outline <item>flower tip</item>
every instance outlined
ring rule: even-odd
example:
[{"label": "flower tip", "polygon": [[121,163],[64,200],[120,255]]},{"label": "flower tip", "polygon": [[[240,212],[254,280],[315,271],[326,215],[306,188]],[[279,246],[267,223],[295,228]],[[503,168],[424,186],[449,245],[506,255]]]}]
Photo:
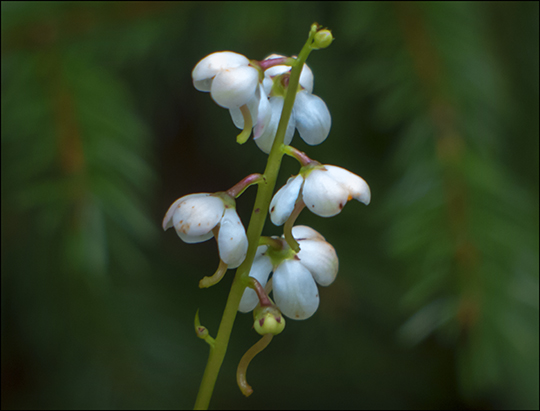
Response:
[{"label": "flower tip", "polygon": [[327,48],[333,42],[334,38],[330,30],[326,29],[324,29],[319,31],[315,34],[312,47],[316,49],[320,49]]},{"label": "flower tip", "polygon": [[365,199],[364,199],[359,200],[365,204],[365,205],[369,205],[371,198],[370,194],[369,193]]},{"label": "flower tip", "polygon": [[371,200],[371,192],[369,187],[366,182],[362,179],[363,184],[357,195],[355,197],[357,200],[365,204],[365,205],[369,205]]},{"label": "flower tip", "polygon": [[261,335],[270,334],[275,335],[279,334],[284,330],[285,326],[285,320],[281,313],[277,314],[271,313],[266,313],[263,317],[259,319],[255,319],[254,323],[254,327],[257,333]]},{"label": "flower tip", "polygon": [[218,247],[221,260],[231,268],[236,268],[242,264],[246,256],[248,247],[248,241],[244,227],[239,217],[234,208],[228,208],[225,211],[221,220],[219,232],[217,240],[218,242]]},{"label": "flower tip", "polygon": [[162,222],[162,227],[164,231],[174,226],[173,220],[173,216],[178,207],[178,206],[183,198],[184,197],[177,199],[169,208],[166,213]]},{"label": "flower tip", "polygon": [[168,220],[164,219],[162,223],[162,227],[165,232],[168,228],[172,227],[171,226],[170,224],[170,220]]}]

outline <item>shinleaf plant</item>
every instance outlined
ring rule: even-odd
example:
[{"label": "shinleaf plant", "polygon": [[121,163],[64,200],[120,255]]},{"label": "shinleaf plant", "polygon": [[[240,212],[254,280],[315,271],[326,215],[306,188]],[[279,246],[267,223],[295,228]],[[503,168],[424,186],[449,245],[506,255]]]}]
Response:
[{"label": "shinleaf plant", "polygon": [[[371,195],[369,187],[362,178],[338,166],[322,164],[290,145],[296,129],[307,144],[316,146],[327,139],[331,126],[331,116],[323,100],[312,93],[314,75],[305,63],[312,50],[324,49],[333,42],[331,31],[313,23],[308,38],[297,57],[274,55],[258,61],[230,51],[215,52],[202,59],[192,71],[193,84],[198,90],[210,93],[213,100],[222,107],[229,109],[233,122],[241,131],[236,140],[243,145],[253,134],[253,140],[268,157],[264,172],[249,175],[227,190],[213,193],[199,193],[183,196],[173,203],[164,217],[163,229],[173,228],[185,243],[201,242],[216,237],[220,261],[216,273],[201,280],[198,286],[205,288],[216,285],[229,269],[237,268],[216,338],[199,322],[199,311],[194,318],[196,335],[208,343],[210,352],[195,404],[195,410],[208,408],[217,377],[225,355],[237,312],[253,312],[254,328],[262,337],[241,359],[237,371],[238,387],[248,397],[253,391],[246,379],[247,368],[252,358],[269,344],[273,337],[285,329],[285,317],[301,321],[312,316],[320,305],[317,285],[328,286],[335,280],[338,270],[338,259],[334,249],[321,234],[308,226],[294,226],[295,220],[305,207],[322,218],[337,215],[351,198],[369,205]],[[257,186],[257,194],[247,231],[236,211],[236,200],[251,185]],[[274,194],[276,181],[284,154],[299,161],[300,171]],[[283,237],[262,236],[262,231],[268,213],[274,225],[283,226]]]}]

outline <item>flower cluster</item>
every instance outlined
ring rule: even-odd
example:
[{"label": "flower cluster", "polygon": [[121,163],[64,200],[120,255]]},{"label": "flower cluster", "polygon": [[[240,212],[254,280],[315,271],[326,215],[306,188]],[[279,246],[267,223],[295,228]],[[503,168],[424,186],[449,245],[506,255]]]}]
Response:
[{"label": "flower cluster", "polygon": [[[291,67],[284,64],[292,60],[284,56],[272,54],[260,62],[248,59],[243,55],[227,51],[212,54],[202,59],[195,67],[192,73],[193,83],[196,89],[210,93],[215,102],[224,108],[228,108],[235,126],[243,130],[249,123],[253,130],[253,137],[259,148],[266,153],[270,152],[276,133],[283,108],[285,95],[288,89]],[[291,142],[295,129],[298,129],[301,138],[310,145],[320,144],[327,138],[331,125],[331,118],[328,108],[322,99],[312,94],[314,78],[309,66],[304,65],[301,75],[293,111],[289,121],[284,141],[287,145]]]},{"label": "flower cluster", "polygon": [[[349,200],[355,199],[368,205],[371,197],[369,186],[362,178],[338,166],[320,164],[290,146],[295,129],[306,143],[313,145],[322,143],[328,136],[331,125],[331,117],[328,108],[321,98],[313,94],[314,77],[310,68],[304,63],[295,91],[296,95],[283,140],[284,153],[296,158],[302,165],[299,174],[290,178],[284,186],[275,193],[269,206],[270,220],[277,226],[285,225],[284,236],[268,238],[256,251],[248,276],[258,281],[259,289],[246,287],[239,308],[240,312],[249,312],[262,304],[261,289],[267,288],[263,293],[273,293],[276,307],[287,317],[300,320],[308,318],[315,313],[319,305],[319,295],[317,285],[328,286],[335,280],[338,270],[338,260],[335,250],[317,231],[305,226],[292,226],[303,206],[323,218],[337,215]],[[253,132],[253,138],[259,148],[267,154],[272,150],[291,77],[291,69],[297,58],[273,54],[261,61],[251,60],[240,54],[228,51],[214,53],[202,59],[193,69],[192,76],[195,88],[208,93],[219,106],[229,109],[234,124],[248,133]],[[245,229],[235,209],[235,198],[254,182],[250,180],[226,192],[192,194],[180,198],[171,205],[163,221],[163,229],[174,227],[179,237],[187,243],[196,243],[216,237],[221,261],[227,268],[235,268],[241,265],[246,256],[249,244]]]},{"label": "flower cluster", "polygon": [[[281,249],[276,249],[266,245],[259,246],[249,275],[257,280],[263,287],[267,284],[269,276],[273,271],[273,294],[277,305],[283,314],[290,318],[301,320],[306,319],[313,315],[319,306],[319,295],[316,283],[322,286],[328,286],[335,280],[338,270],[338,259],[334,248],[326,242],[324,237],[312,228],[305,226],[295,226],[292,230],[293,235],[300,245],[300,251],[296,253],[290,251],[285,241],[277,242]],[[253,310],[257,305],[259,301],[255,291],[247,288],[238,307],[241,312],[248,312]]]},{"label": "flower cluster", "polygon": [[[201,60],[192,71],[193,84],[199,91],[208,92],[219,106],[229,109],[234,125],[243,130],[237,141],[244,143],[252,132],[256,144],[264,153],[269,153],[273,148],[285,104],[285,99],[291,92],[295,94],[287,125],[281,138],[283,152],[296,158],[302,166],[298,175],[291,177],[283,187],[276,192],[268,206],[271,221],[278,226],[285,225],[283,238],[266,238],[257,249],[248,274],[259,286],[245,289],[239,308],[240,312],[250,312],[265,300],[263,294],[272,292],[277,307],[284,315],[294,319],[307,319],[315,313],[319,305],[318,285],[327,286],[335,280],[338,269],[338,260],[334,248],[318,233],[310,227],[293,225],[303,207],[322,217],[336,216],[350,199],[355,199],[368,205],[370,201],[370,188],[362,178],[340,167],[320,164],[290,146],[295,130],[308,145],[320,144],[328,137],[331,126],[331,117],[327,106],[321,98],[313,94],[314,74],[303,61],[299,76],[289,91],[293,67],[298,58],[272,54],[259,62],[229,50],[211,54]],[[242,264],[248,252],[249,240],[235,207],[236,198],[250,185],[260,181],[246,181],[225,192],[192,194],[180,198],[171,205],[163,221],[163,229],[174,227],[179,237],[187,243],[197,243],[216,236],[221,264],[234,269]],[[312,50],[325,47],[333,40],[330,32],[322,30],[314,36],[311,45]]]},{"label": "flower cluster", "polygon": [[[243,144],[252,136],[258,148],[269,155],[264,174],[251,174],[224,192],[190,194],[177,199],[169,208],[163,220],[163,230],[173,227],[185,243],[196,243],[216,238],[220,262],[215,275],[204,277],[198,285],[202,288],[212,286],[220,281],[229,268],[238,268],[217,338],[212,338],[207,328],[201,325],[197,314],[195,320],[196,334],[214,349],[199,394],[211,391],[224,354],[237,310],[243,313],[253,312],[254,329],[263,336],[243,357],[237,369],[237,383],[246,397],[253,391],[246,380],[247,366],[253,357],[271,341],[272,336],[281,333],[285,326],[285,317],[296,320],[304,320],[314,315],[320,305],[319,286],[328,286],[336,280],[339,264],[335,249],[322,235],[312,228],[294,224],[304,207],[320,217],[331,217],[339,214],[347,202],[354,199],[367,205],[371,199],[370,187],[361,177],[341,167],[319,163],[290,145],[296,130],[301,138],[309,145],[322,144],[328,137],[332,122],[330,113],[324,101],[313,93],[314,74],[305,63],[310,51],[328,47],[333,40],[332,33],[315,23],[311,27],[308,39],[298,56],[290,57],[274,54],[258,61],[230,51],[217,52],[204,57],[192,70],[192,80],[196,89],[205,92],[220,106],[229,110],[234,125],[243,131],[237,136],[237,142]],[[236,200],[250,185],[259,184],[257,197],[247,233],[236,210]],[[274,194],[274,189],[283,154],[295,158],[300,164],[300,171]],[[273,224],[283,227],[283,236],[260,236],[268,214]],[[209,403],[198,398],[195,408],[205,408]]]}]

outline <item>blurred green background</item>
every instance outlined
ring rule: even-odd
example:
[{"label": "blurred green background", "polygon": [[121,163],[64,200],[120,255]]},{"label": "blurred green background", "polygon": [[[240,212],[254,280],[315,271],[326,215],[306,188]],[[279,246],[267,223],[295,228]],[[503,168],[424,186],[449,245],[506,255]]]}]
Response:
[{"label": "blurred green background", "polygon": [[[235,385],[235,370],[241,356],[257,339],[251,316],[239,314],[211,404],[212,408],[377,409],[455,409],[538,408],[539,397],[539,9],[538,2],[385,3],[313,2],[96,2],[2,2],[1,248],[2,252],[1,359],[2,409],[163,409],[192,408],[209,349],[194,335],[193,318],[198,307],[202,321],[215,336],[233,274],[212,289],[198,290],[198,280],[214,271],[218,263],[215,241],[192,245],[181,242],[173,231],[161,232],[161,221],[171,202],[185,194],[226,190],[247,174],[264,170],[266,157],[252,141],[239,147],[229,113],[192,87],[190,72],[199,60],[214,51],[231,50],[259,60],[271,53],[298,54],[314,21],[331,28],[336,39],[330,48],[312,53],[308,62],[315,75],[315,94],[325,99],[334,119],[330,135],[323,145],[309,147],[296,135],[292,144],[323,163],[340,165],[364,177],[372,189],[372,202],[368,207],[353,201],[335,218],[323,219],[305,211],[297,222],[316,227],[337,250],[341,268],[335,284],[321,290],[321,306],[309,321],[288,321],[286,330],[252,363],[247,377],[256,392],[246,400]],[[248,190],[237,204],[246,226],[256,190]],[[299,169],[294,160],[285,158],[278,186]],[[265,234],[281,234],[280,229],[267,223]]]}]

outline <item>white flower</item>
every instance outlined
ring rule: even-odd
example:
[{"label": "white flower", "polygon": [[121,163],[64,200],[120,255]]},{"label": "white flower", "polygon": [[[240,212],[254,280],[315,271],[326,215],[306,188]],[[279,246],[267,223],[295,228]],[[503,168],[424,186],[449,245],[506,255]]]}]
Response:
[{"label": "white flower", "polygon": [[[328,286],[335,280],[338,270],[338,259],[334,248],[316,231],[306,226],[296,226],[291,229],[293,235],[300,245],[300,251],[294,255],[279,259],[266,244],[259,247],[249,276],[256,278],[263,287],[267,284],[269,275],[273,270],[273,296],[277,306],[286,317],[301,320],[311,317],[316,311],[319,305],[319,295],[316,283],[322,286]],[[254,291],[247,287],[239,305],[239,311],[244,312],[252,311],[259,301]]]},{"label": "white flower", "polygon": [[[254,278],[260,283],[263,288],[266,286],[269,276],[273,269],[273,265],[271,260],[266,253],[269,246],[263,245],[258,247],[249,275],[249,276]],[[239,307],[239,311],[246,313],[251,311],[255,308],[259,301],[256,292],[250,288],[246,288],[242,297]]]},{"label": "white flower", "polygon": [[[252,99],[247,103],[247,107],[251,115],[252,120],[252,124],[254,128],[254,136],[260,134],[270,121],[272,114],[271,107],[269,101],[262,85],[260,83]],[[240,109],[241,108],[231,108],[229,111],[234,124],[238,128],[244,130],[244,117]]]},{"label": "white flower", "polygon": [[[273,78],[277,76],[291,71],[291,67],[286,65],[277,65],[269,68],[265,70],[265,77],[263,81],[264,88],[267,95],[269,95],[271,91],[273,84]],[[310,93],[312,93],[313,89],[314,76],[311,70],[307,64],[304,64],[300,77],[299,82],[301,87],[306,90]],[[279,58],[284,58],[285,56],[280,55],[276,54],[272,54],[264,59],[264,61]]]},{"label": "white flower", "polygon": [[244,56],[240,54],[228,51],[223,51],[210,54],[201,60],[195,67],[192,72],[193,83],[196,89],[200,91],[209,92],[216,103],[221,106],[227,108],[238,108],[250,102],[254,97],[258,89],[259,79],[259,74],[258,70],[250,65],[250,61]]},{"label": "white flower", "polygon": [[[305,63],[299,81],[301,88],[297,93],[295,101],[284,139],[284,144],[289,145],[294,133],[294,128],[298,129],[301,138],[309,145],[316,145],[322,143],[328,136],[331,125],[331,118],[328,108],[321,98],[312,94],[313,86],[313,73]],[[274,78],[289,72],[292,67],[283,65],[279,65],[268,68],[265,72],[265,77],[263,81],[264,90],[270,97],[271,116],[270,121],[255,128],[254,140],[262,151],[269,153],[275,137],[284,102],[284,94],[276,92],[272,93],[274,85]],[[270,55],[265,60],[284,56]]]},{"label": "white flower", "polygon": [[280,227],[288,219],[294,208],[297,198],[301,195],[306,207],[314,213],[323,217],[330,217],[338,214],[349,200],[355,199],[368,205],[371,198],[369,186],[362,178],[351,172],[340,167],[329,165],[325,165],[307,171],[305,176],[301,174],[291,177],[287,182],[274,196],[270,205],[270,214],[272,222]]},{"label": "white flower", "polygon": [[[268,154],[270,153],[276,134],[284,103],[284,98],[277,96],[269,98],[270,116],[269,122],[263,123],[256,123],[255,128],[256,132],[254,133],[253,138],[258,147],[264,152]],[[284,138],[284,144],[288,146],[291,142],[293,137],[296,124],[293,113],[291,113]]]},{"label": "white flower", "polygon": [[225,202],[221,197],[208,193],[199,193],[181,197],[172,204],[164,217],[162,226],[164,230],[174,227],[179,237],[187,243],[196,243],[206,241],[214,236],[213,228],[218,228],[219,232],[217,240],[220,259],[231,268],[236,268],[244,261],[248,246],[248,242],[244,227],[234,207],[234,201]]}]

